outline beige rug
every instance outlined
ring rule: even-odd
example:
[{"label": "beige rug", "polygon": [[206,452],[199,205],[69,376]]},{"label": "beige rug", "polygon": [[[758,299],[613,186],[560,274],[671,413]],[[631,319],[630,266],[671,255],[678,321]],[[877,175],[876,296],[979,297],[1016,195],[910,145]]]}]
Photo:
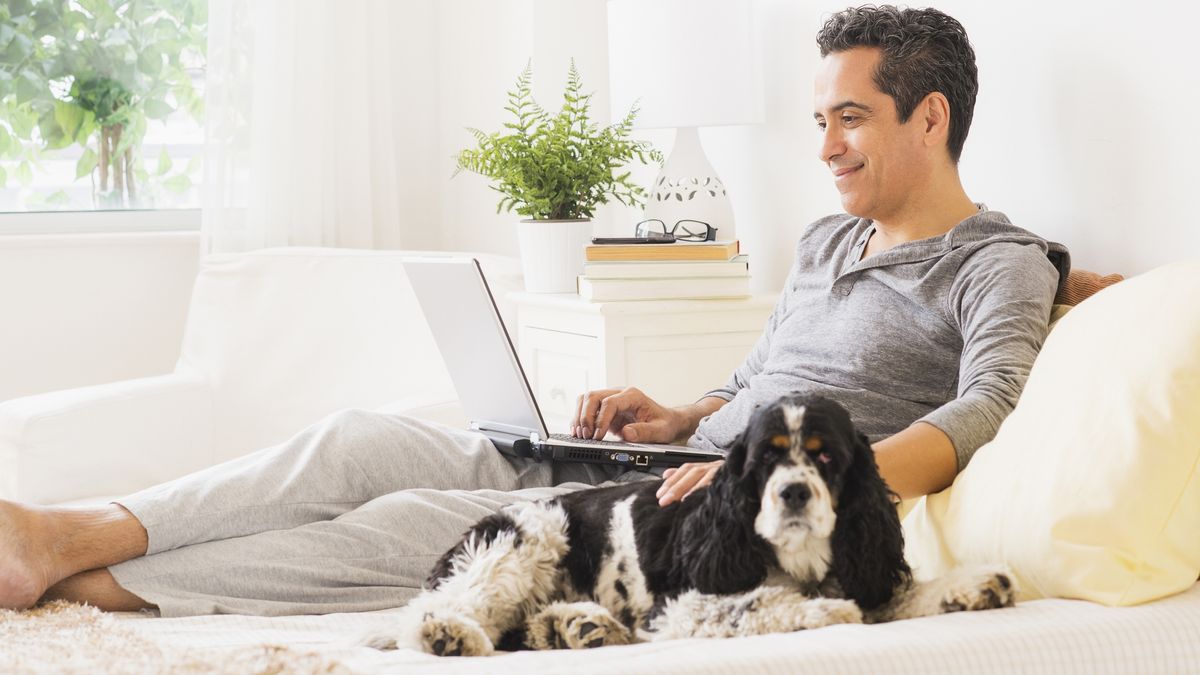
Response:
[{"label": "beige rug", "polygon": [[17,675],[53,673],[251,673],[259,674],[298,673],[341,675],[351,671],[340,663],[322,655],[277,645],[265,645],[224,649],[181,648],[159,643],[119,624],[114,618],[93,607],[59,601],[28,611],[0,610],[0,673]]}]

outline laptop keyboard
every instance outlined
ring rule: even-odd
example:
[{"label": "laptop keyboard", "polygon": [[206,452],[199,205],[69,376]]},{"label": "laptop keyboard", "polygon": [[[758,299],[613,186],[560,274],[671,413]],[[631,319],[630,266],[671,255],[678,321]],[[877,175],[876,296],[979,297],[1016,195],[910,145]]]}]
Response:
[{"label": "laptop keyboard", "polygon": [[574,443],[600,447],[615,447],[628,448],[631,444],[627,442],[619,441],[596,440],[576,437],[566,434],[556,433],[550,435],[548,440],[568,441]]}]

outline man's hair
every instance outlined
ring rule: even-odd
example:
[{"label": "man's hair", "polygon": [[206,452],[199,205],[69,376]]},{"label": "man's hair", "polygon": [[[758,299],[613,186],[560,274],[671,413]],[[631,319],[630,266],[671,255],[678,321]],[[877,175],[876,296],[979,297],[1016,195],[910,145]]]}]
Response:
[{"label": "man's hair", "polygon": [[882,56],[873,78],[877,87],[895,101],[900,123],[906,123],[921,100],[931,92],[940,92],[948,99],[950,110],[948,149],[952,162],[958,163],[970,126],[978,88],[977,70],[974,52],[963,27],[957,20],[935,9],[918,9],[866,5],[837,12],[825,24],[816,37],[822,57],[859,47],[881,48]]}]

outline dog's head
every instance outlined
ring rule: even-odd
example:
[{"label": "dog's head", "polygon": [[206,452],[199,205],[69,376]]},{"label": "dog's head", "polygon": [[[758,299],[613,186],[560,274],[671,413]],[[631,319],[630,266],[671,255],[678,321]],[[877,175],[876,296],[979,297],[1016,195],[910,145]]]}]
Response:
[{"label": "dog's head", "polygon": [[871,609],[890,599],[894,590],[910,573],[904,561],[902,532],[889,490],[879,475],[867,437],[856,431],[845,409],[829,399],[809,397],[786,397],[757,411],[727,458],[723,471],[743,498],[758,504],[753,519],[753,531],[770,545],[780,568],[803,582],[819,582],[832,573],[846,596]]}]

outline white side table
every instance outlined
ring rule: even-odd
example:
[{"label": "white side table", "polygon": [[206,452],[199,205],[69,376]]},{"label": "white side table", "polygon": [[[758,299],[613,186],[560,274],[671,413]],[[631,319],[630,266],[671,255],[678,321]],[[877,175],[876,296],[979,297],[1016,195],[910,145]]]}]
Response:
[{"label": "white side table", "polygon": [[573,294],[541,294],[515,293],[510,296],[518,310],[516,338],[520,358],[551,432],[564,432],[574,414],[578,394],[602,387],[636,386],[661,404],[672,406],[694,402],[702,394],[725,384],[760,336],[778,296],[771,294],[739,299],[588,302]]}]

